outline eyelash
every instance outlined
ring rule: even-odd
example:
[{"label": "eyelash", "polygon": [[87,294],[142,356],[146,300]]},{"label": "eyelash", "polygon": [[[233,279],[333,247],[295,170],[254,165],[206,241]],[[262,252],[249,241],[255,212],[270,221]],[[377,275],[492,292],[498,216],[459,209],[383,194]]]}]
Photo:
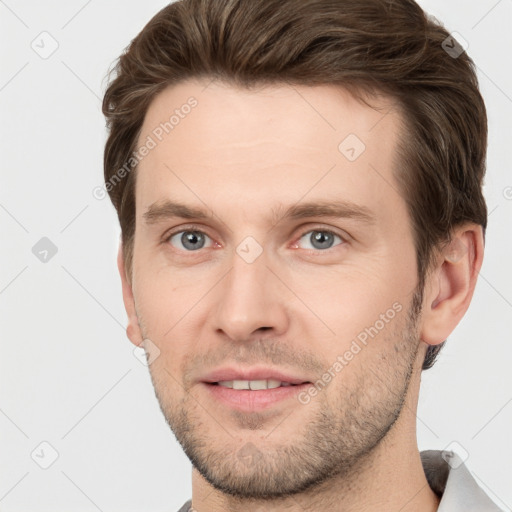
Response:
[{"label": "eyelash", "polygon": [[[329,253],[337,247],[345,245],[347,242],[347,238],[336,232],[329,229],[325,229],[320,226],[316,226],[305,231],[303,231],[293,244],[297,243],[307,234],[315,231],[329,234],[340,238],[342,242],[335,246],[324,250],[312,249],[302,249],[311,253]],[[211,237],[202,229],[199,226],[193,225],[182,227],[178,230],[165,234],[163,238],[163,243],[169,243],[171,238],[177,234],[185,232],[196,232],[205,235],[211,239]],[[192,253],[201,251],[200,250],[194,251],[183,251],[179,249],[175,249],[181,252]]]}]

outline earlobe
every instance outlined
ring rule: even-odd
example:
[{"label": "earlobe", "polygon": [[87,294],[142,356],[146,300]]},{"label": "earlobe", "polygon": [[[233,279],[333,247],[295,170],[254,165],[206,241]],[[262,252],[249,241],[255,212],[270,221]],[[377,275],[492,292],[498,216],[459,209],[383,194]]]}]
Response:
[{"label": "earlobe", "polygon": [[444,341],[455,328],[462,318],[467,310],[472,298],[483,259],[483,232],[481,226],[474,224],[466,224],[455,231],[452,236],[452,240],[439,257],[438,267],[431,273],[426,284],[422,319],[421,340],[430,345],[437,345]]},{"label": "earlobe", "polygon": [[120,243],[118,253],[117,262],[122,284],[122,288],[123,300],[128,319],[128,322],[126,330],[127,336],[132,343],[137,346],[142,343],[143,339],[138,319],[136,312],[134,299],[133,295],[132,286],[127,276],[124,262],[122,242]]}]

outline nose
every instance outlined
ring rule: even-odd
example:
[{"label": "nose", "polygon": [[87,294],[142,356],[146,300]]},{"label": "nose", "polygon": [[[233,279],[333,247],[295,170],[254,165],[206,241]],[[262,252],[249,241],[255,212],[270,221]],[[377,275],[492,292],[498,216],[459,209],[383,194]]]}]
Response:
[{"label": "nose", "polygon": [[232,267],[216,289],[218,300],[211,319],[214,323],[214,327],[217,333],[223,333],[233,341],[243,341],[262,335],[264,331],[270,336],[274,337],[283,334],[288,329],[289,319],[286,305],[287,289],[276,275],[280,271],[269,267],[268,260],[264,251],[255,261],[247,262],[235,252],[232,259]]}]

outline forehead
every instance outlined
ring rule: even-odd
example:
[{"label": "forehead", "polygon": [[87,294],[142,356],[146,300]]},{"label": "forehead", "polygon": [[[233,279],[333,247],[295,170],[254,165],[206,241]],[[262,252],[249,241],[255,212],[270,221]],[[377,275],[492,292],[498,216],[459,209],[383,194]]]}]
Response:
[{"label": "forehead", "polygon": [[317,197],[348,200],[382,212],[405,207],[393,175],[396,164],[396,147],[399,135],[400,115],[394,102],[385,96],[371,99],[372,108],[357,100],[345,89],[331,85],[303,86],[280,84],[249,90],[218,82],[187,81],[166,89],[157,96],[149,106],[138,141],[139,146],[152,146],[137,167],[137,215],[138,219],[155,202],[178,197],[193,205],[219,210],[236,202],[241,217],[295,203],[302,199],[312,200]]}]

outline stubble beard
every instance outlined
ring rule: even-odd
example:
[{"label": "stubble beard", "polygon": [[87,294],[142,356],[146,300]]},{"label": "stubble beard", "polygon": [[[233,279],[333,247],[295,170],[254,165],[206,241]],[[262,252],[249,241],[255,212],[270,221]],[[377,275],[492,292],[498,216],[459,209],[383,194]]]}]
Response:
[{"label": "stubble beard", "polygon": [[[199,404],[200,400],[187,391],[178,398],[168,391],[166,380],[170,379],[169,374],[150,367],[151,378],[160,407],[168,424],[194,467],[217,490],[241,500],[274,500],[321,488],[332,479],[354,481],[361,470],[367,466],[377,446],[390,431],[399,417],[404,405],[419,347],[417,329],[423,293],[416,289],[404,322],[397,317],[395,327],[380,343],[394,339],[394,350],[387,353],[385,358],[359,366],[362,370],[350,380],[350,385],[346,386],[342,376],[335,377],[330,385],[319,393],[315,411],[303,424],[294,423],[293,412],[281,421],[298,426],[293,436],[287,436],[280,445],[271,441],[279,437],[279,421],[270,427],[265,412],[248,414],[234,413],[230,424],[222,425],[222,416],[216,413],[211,403]],[[252,431],[268,429],[270,433],[255,439],[251,431],[251,441],[245,438],[241,428]],[[339,396],[329,392],[329,387],[335,384],[339,378]]]}]

